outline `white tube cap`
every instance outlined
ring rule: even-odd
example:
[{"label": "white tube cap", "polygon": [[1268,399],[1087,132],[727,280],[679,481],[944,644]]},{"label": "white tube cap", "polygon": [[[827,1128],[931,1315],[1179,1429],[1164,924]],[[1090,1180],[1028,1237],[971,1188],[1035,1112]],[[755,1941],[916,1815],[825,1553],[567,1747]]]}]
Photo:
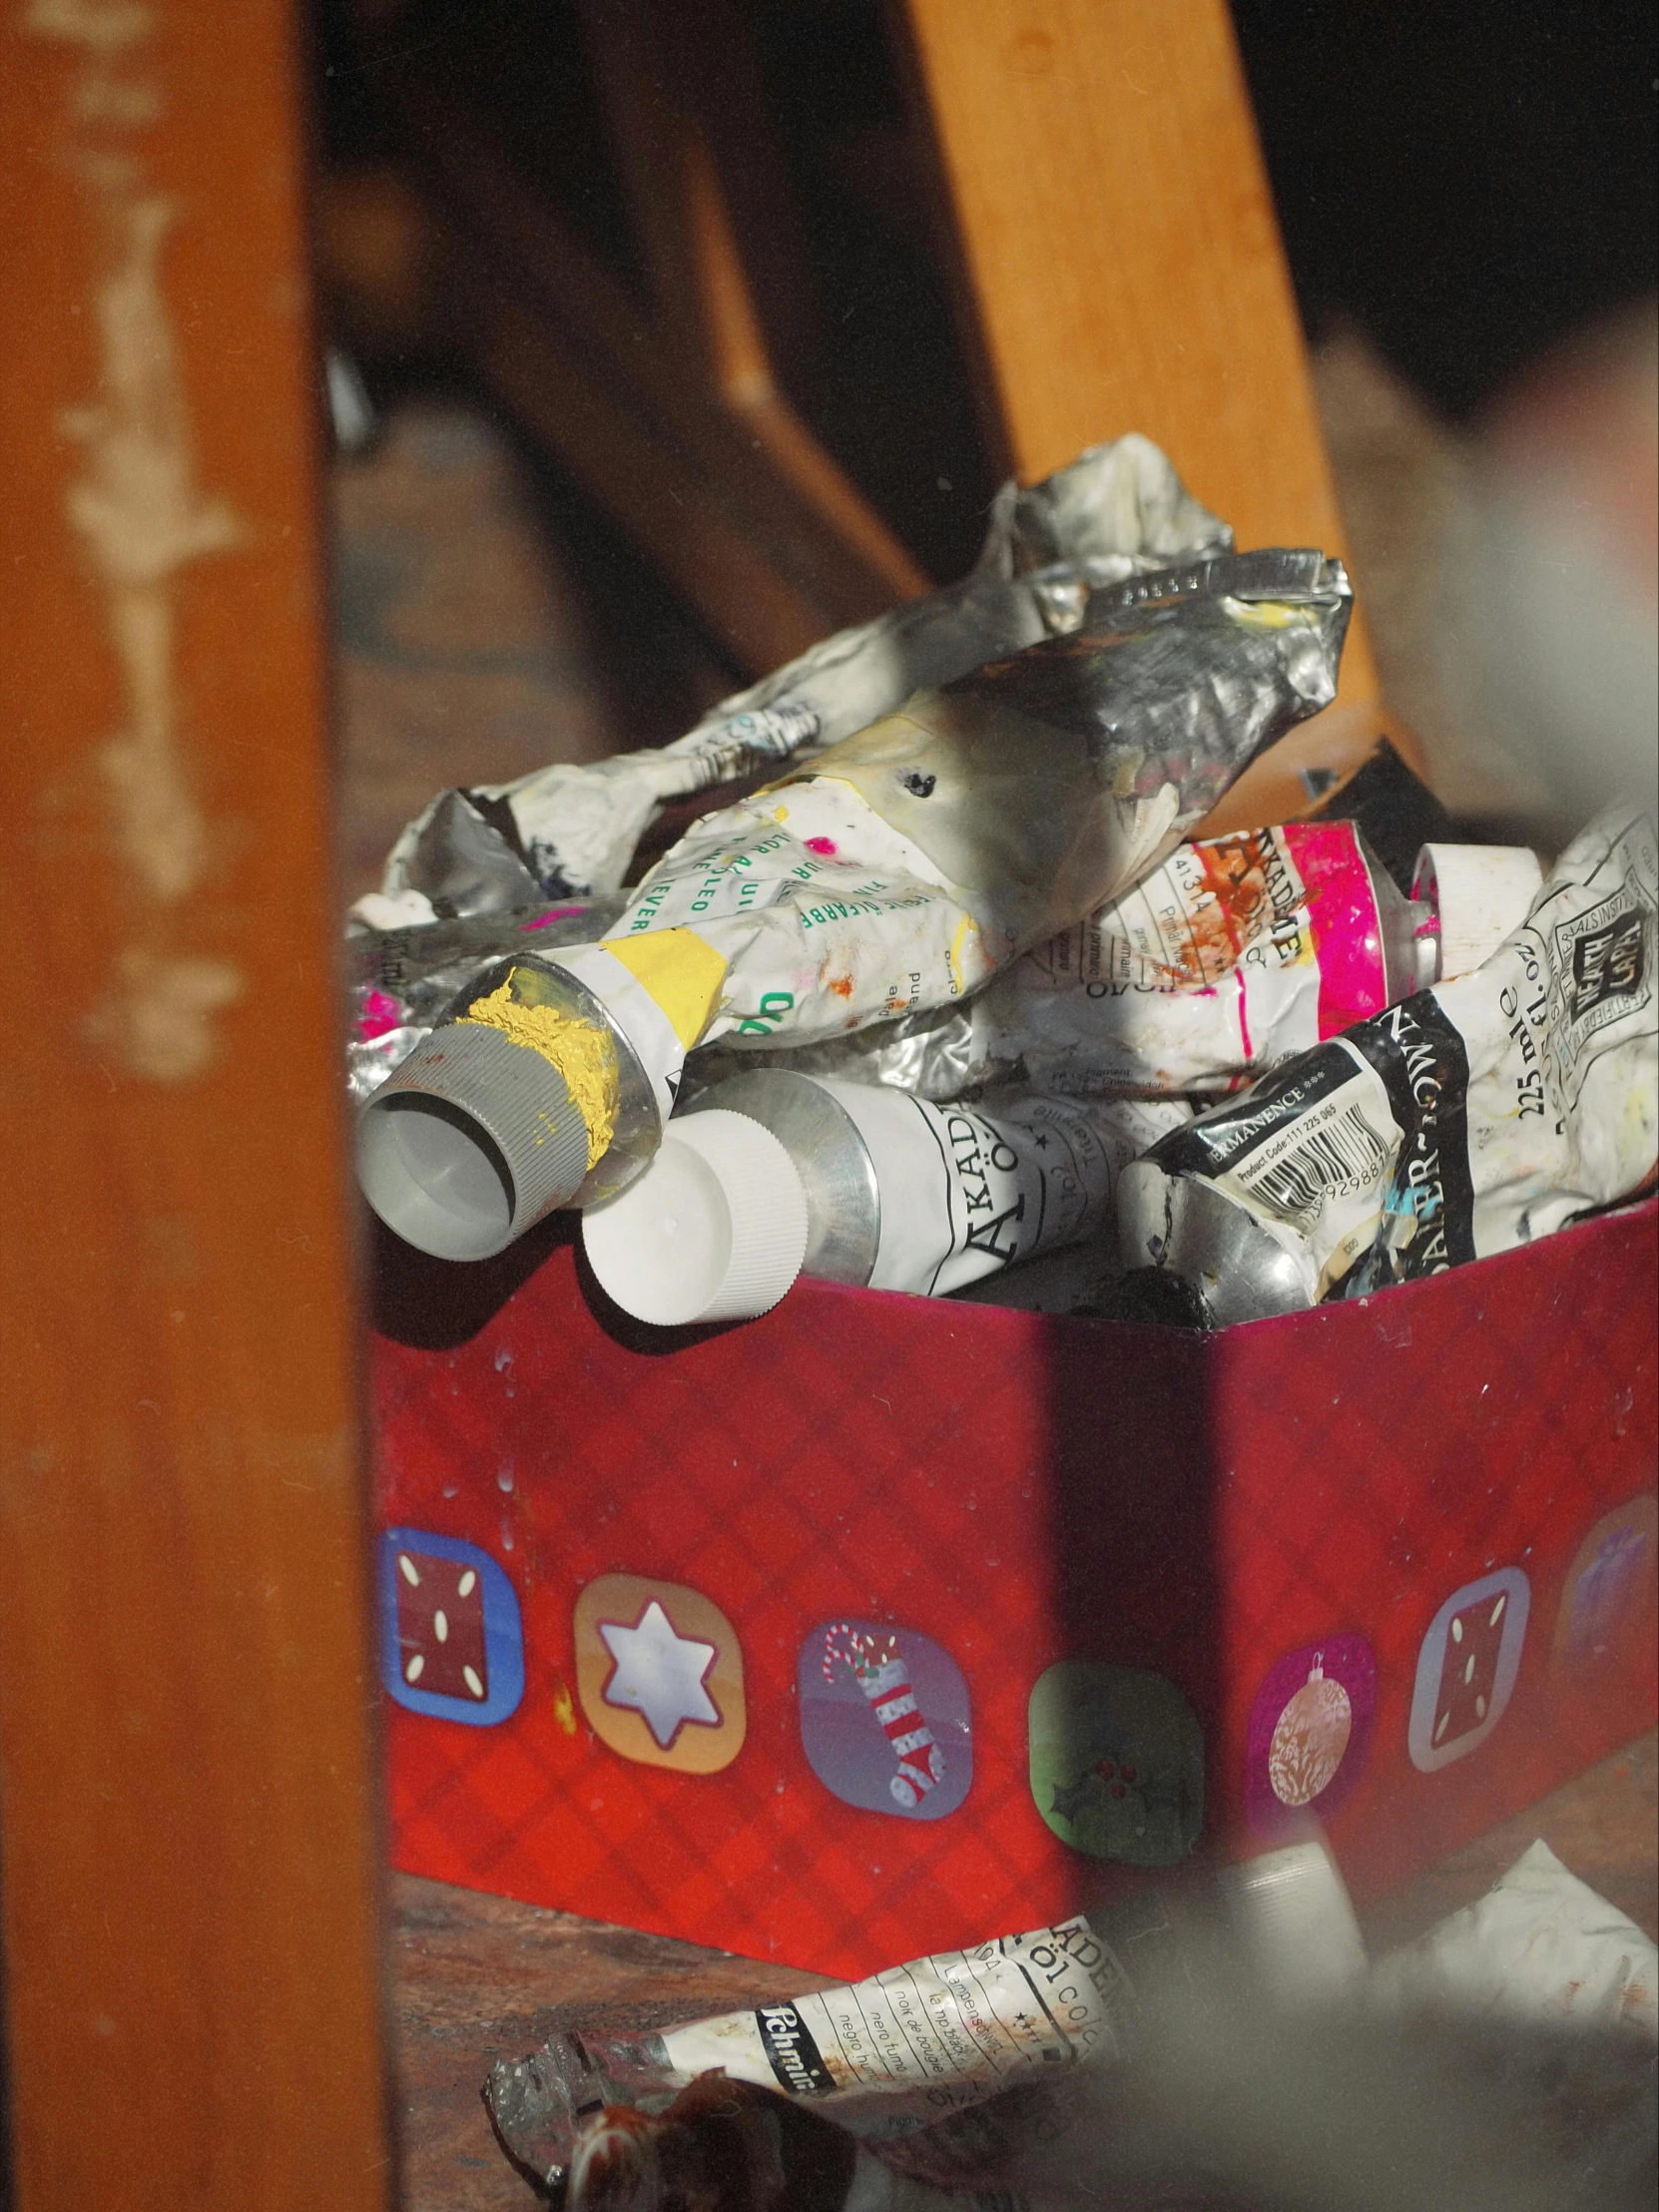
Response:
[{"label": "white tube cap", "polygon": [[670,1122],[651,1164],[619,1196],[586,1209],[581,1223],[586,1253],[601,1287],[627,1314],[662,1327],[753,1318],[775,1307],[795,1281],[805,1256],[809,1230],[808,1204],[800,1177],[786,1148],[771,1131],[742,1113],[713,1109]]},{"label": "white tube cap", "polygon": [[1530,848],[1429,842],[1418,853],[1412,884],[1412,898],[1431,901],[1438,915],[1439,961],[1437,980],[1449,980],[1479,967],[1524,920],[1542,884],[1542,870],[1537,856]]}]

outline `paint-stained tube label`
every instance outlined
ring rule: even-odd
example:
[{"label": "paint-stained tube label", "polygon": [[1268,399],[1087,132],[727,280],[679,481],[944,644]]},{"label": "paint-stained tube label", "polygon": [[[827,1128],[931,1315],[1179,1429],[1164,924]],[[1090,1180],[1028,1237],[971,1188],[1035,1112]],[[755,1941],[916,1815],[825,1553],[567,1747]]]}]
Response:
[{"label": "paint-stained tube label", "polygon": [[604,944],[558,950],[555,961],[600,997],[632,1043],[646,1074],[662,1120],[666,1122],[674,1109],[687,1048],[673,1019],[643,978],[617,959]]},{"label": "paint-stained tube label", "polygon": [[798,2096],[991,2085],[1117,2047],[1106,1998],[1117,1974],[1109,1953],[1080,1917],[1053,1928],[894,1967],[869,1979],[667,2031],[662,2039],[674,2071],[690,2077],[713,2068]]}]

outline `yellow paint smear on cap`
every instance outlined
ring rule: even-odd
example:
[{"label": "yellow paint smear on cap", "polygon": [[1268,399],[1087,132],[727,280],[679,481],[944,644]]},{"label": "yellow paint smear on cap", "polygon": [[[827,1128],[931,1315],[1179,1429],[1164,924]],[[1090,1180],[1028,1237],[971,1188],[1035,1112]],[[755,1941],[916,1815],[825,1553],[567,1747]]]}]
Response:
[{"label": "yellow paint smear on cap", "polygon": [[698,1042],[718,1001],[727,971],[727,959],[689,928],[675,927],[604,940],[604,948],[631,972],[667,1018],[681,1044],[689,1050]]},{"label": "yellow paint smear on cap", "polygon": [[511,975],[496,990],[474,1002],[458,1020],[497,1029],[514,1044],[537,1053],[558,1072],[588,1134],[588,1168],[592,1168],[608,1149],[617,1124],[618,1078],[615,1045],[609,1030],[577,1019],[550,1006],[526,1004],[513,997]]}]

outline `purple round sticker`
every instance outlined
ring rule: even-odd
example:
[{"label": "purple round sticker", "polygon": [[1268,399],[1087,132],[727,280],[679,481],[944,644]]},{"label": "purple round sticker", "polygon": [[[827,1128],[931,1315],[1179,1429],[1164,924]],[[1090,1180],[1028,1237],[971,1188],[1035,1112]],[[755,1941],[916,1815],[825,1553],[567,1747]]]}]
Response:
[{"label": "purple round sticker", "polygon": [[842,1803],[919,1822],[943,1818],[962,1804],[972,1779],[972,1727],[968,1687],[953,1659],[935,1642],[917,1631],[856,1619],[821,1623],[801,1646],[798,1670],[801,1735],[808,1762],[821,1782]]},{"label": "purple round sticker", "polygon": [[1361,1636],[1344,1633],[1287,1654],[1270,1669],[1252,1706],[1247,1737],[1247,1808],[1253,1827],[1265,1836],[1279,1832],[1307,1813],[1324,1819],[1350,1794],[1365,1764],[1375,1715],[1377,1664],[1371,1645]]}]

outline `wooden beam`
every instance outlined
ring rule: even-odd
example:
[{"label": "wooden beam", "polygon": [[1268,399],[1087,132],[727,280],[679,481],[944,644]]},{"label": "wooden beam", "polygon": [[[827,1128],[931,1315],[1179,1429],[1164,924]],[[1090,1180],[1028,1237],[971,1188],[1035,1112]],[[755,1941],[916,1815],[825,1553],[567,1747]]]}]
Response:
[{"label": "wooden beam", "polygon": [[[1011,466],[1029,481],[1052,471],[1086,445],[1135,429],[1164,446],[1193,493],[1234,525],[1239,545],[1314,544],[1342,553],[1344,532],[1316,410],[1303,336],[1226,0],[1191,0],[1152,10],[1141,0],[895,0],[893,13],[917,97],[917,119],[935,146],[959,258],[962,295],[981,353],[992,424]],[[1343,701],[1374,700],[1378,687],[1369,643],[1357,622],[1345,657]]]},{"label": "wooden beam", "polygon": [[340,1102],[314,442],[316,381],[303,245],[293,11],[280,0],[17,0],[0,21],[0,479],[6,486],[0,673],[6,741],[0,888],[10,1032],[0,1062],[0,1823],[15,2199],[22,2212],[265,2212],[384,2206],[391,2188],[377,1986],[375,1705]]},{"label": "wooden beam", "polygon": [[[927,590],[929,580],[777,391],[710,150],[690,123],[676,153],[677,218],[690,230],[679,297],[697,294],[700,337],[655,316],[496,152],[479,120],[430,84],[402,91],[398,106],[420,156],[420,186],[436,226],[449,237],[469,348],[495,389],[673,579],[749,670],[764,672],[830,632]],[[652,259],[672,263],[665,217]]]}]

